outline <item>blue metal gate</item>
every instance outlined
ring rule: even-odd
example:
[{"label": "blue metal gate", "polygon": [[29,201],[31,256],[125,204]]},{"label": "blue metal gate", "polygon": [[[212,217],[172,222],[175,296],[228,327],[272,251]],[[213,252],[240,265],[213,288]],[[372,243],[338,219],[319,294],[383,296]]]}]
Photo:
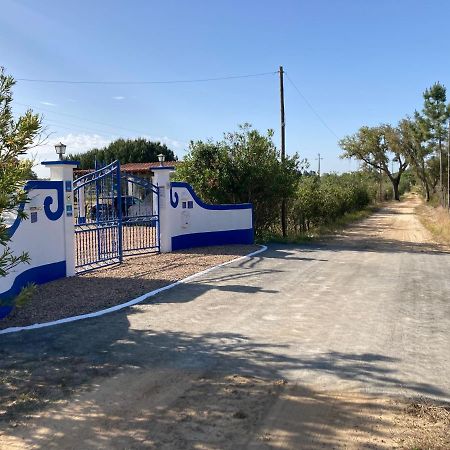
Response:
[{"label": "blue metal gate", "polygon": [[121,181],[122,191],[122,229],[123,255],[127,256],[146,253],[154,251],[159,251],[160,247],[159,236],[159,188],[147,180],[133,175],[122,173]]},{"label": "blue metal gate", "polygon": [[80,273],[103,266],[122,262],[123,256],[159,251],[159,189],[147,180],[120,173],[120,163],[116,161],[81,177],[74,181],[74,203],[76,272]]}]

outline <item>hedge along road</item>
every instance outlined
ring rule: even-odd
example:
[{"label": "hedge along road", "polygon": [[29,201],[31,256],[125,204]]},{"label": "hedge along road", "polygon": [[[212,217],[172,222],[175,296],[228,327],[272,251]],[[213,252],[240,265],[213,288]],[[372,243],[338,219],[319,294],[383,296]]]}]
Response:
[{"label": "hedge along road", "polygon": [[[450,307],[449,254],[434,244],[414,214],[415,198],[399,204],[392,204],[333,239],[316,245],[272,245],[268,251],[250,259],[225,266],[190,283],[165,292],[140,305],[105,316],[46,329],[1,336],[0,356],[2,412],[0,441],[2,448],[261,448],[272,445],[284,448],[312,448],[350,441],[356,448],[369,441],[373,444],[383,436],[383,423],[376,430],[368,416],[382,398],[427,396],[443,401],[450,399]],[[382,409],[387,414],[391,405],[383,402]],[[294,390],[287,395],[285,383]]]}]

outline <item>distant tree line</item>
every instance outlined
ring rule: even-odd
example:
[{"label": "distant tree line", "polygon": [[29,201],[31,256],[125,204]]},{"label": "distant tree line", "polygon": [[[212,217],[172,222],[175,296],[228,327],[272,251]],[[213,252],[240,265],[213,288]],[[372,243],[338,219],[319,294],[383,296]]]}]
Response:
[{"label": "distant tree line", "polygon": [[167,161],[175,161],[176,157],[173,151],[164,144],[157,142],[150,141],[144,138],[132,139],[121,139],[116,140],[105,147],[100,149],[95,148],[79,154],[69,154],[66,159],[80,161],[80,169],[94,169],[96,160],[103,164],[108,164],[118,159],[122,164],[131,163],[158,162],[158,154],[164,154]]},{"label": "distant tree line", "polygon": [[407,116],[396,125],[384,124],[373,127],[363,126],[356,133],[341,140],[340,145],[344,151],[342,158],[354,158],[362,162],[364,167],[369,167],[388,177],[392,184],[395,199],[399,200],[399,187],[403,174],[409,168],[414,175],[415,180],[422,190],[426,201],[430,200],[435,194],[442,204],[449,193],[446,173],[448,166],[447,149],[448,141],[448,127],[447,123],[450,117],[450,106],[447,102],[446,89],[441,83],[435,83],[423,93],[424,104],[421,111],[415,111],[412,116]]}]

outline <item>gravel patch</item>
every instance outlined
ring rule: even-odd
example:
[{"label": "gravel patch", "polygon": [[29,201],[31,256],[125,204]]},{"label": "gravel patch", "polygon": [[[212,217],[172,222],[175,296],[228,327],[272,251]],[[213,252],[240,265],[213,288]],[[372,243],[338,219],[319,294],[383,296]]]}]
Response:
[{"label": "gravel patch", "polygon": [[11,315],[0,321],[0,329],[16,326],[24,326],[56,320],[76,315],[89,313],[120,304],[216,265],[229,261],[252,252],[260,248],[256,245],[232,245],[228,246],[215,246],[191,249],[162,254],[152,254],[124,259],[123,264],[104,268],[73,277],[57,280],[37,287],[32,299],[23,307],[15,309]]}]

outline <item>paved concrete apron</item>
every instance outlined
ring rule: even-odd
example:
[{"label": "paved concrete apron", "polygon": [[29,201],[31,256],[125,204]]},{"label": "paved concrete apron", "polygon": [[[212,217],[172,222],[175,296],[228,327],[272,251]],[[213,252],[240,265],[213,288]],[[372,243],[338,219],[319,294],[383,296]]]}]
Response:
[{"label": "paved concrete apron", "polygon": [[450,255],[425,242],[430,240],[412,212],[414,203],[386,208],[336,239],[320,245],[297,246],[271,245],[268,251],[247,261],[223,267],[194,282],[170,290],[148,303],[100,318],[36,331],[1,336],[0,369],[27,370],[30,384],[63,378],[72,387],[85,386],[104,374],[110,379],[119,370],[157,373],[163,371],[252,375],[287,379],[312,389],[329,391],[354,390],[362,392],[433,396],[442,399],[450,399]]}]

